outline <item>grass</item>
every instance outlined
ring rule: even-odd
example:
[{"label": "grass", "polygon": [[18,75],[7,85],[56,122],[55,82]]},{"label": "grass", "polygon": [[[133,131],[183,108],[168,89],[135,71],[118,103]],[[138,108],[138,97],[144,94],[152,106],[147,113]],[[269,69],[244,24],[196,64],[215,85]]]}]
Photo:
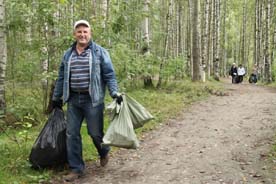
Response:
[{"label": "grass", "polygon": [[[166,86],[160,89],[145,89],[141,88],[132,90],[124,91],[130,96],[134,98],[151,112],[155,118],[143,126],[143,127],[136,130],[137,136],[140,137],[143,132],[148,131],[165,122],[170,118],[177,117],[182,110],[184,108],[194,102],[206,98],[209,94],[207,89],[217,89],[221,90],[221,85],[215,82],[199,83],[194,83],[187,81],[183,82],[175,82],[166,84]],[[32,145],[43,126],[43,124],[30,128],[26,131],[20,130],[9,130],[4,134],[0,134],[0,150],[1,154],[0,171],[0,178],[1,176],[0,184],[20,184],[43,183],[48,183],[49,179],[54,175],[60,175],[57,171],[51,169],[38,171],[31,169],[28,159]],[[85,161],[93,161],[97,159],[97,153],[87,132],[85,122],[82,127],[83,149],[83,153]],[[106,129],[108,126],[108,119],[106,116],[105,125]],[[16,137],[18,143],[17,143],[11,139]],[[111,99],[107,98],[107,104]],[[116,152],[116,149],[112,150]]]}]

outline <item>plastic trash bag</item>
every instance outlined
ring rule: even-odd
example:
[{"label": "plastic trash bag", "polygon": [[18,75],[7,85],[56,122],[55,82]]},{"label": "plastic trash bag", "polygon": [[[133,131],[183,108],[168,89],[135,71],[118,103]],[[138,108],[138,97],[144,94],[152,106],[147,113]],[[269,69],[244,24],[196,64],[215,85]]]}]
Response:
[{"label": "plastic trash bag", "polygon": [[[133,98],[127,95],[128,94],[123,94],[123,102],[126,102],[127,105],[129,110],[129,113],[131,120],[134,129],[142,127],[145,123],[154,118],[150,113],[150,112],[145,109],[145,107],[144,107]],[[107,108],[110,112],[110,116],[113,117],[114,117],[115,114],[118,113],[119,106],[116,102],[116,100],[114,100]]]},{"label": "plastic trash bag", "polygon": [[112,114],[113,116],[110,124],[103,138],[103,145],[107,145],[125,148],[131,149],[135,149],[139,146],[139,142],[134,131],[130,116],[129,111],[127,104],[125,95],[123,95],[123,101],[120,105],[115,102],[110,105],[113,107]]},{"label": "plastic trash bag", "polygon": [[130,115],[134,129],[142,127],[145,123],[154,118],[153,117],[141,104],[140,104],[134,99],[131,97],[127,95],[125,95],[126,97],[126,102],[127,102],[130,113]]},{"label": "plastic trash bag", "polygon": [[36,140],[33,146],[29,157],[29,161],[31,162],[33,168],[41,168],[64,165],[67,161],[66,140],[66,122],[64,118],[64,113],[62,109],[56,108],[51,112],[47,121],[39,135]]},{"label": "plastic trash bag", "polygon": [[152,119],[153,117],[144,107],[132,98],[124,94],[123,97],[123,101],[121,105],[117,104],[115,100],[106,108],[112,112],[110,114],[111,118],[111,122],[103,139],[103,144],[108,145],[125,148],[135,149],[139,146],[139,142],[135,135],[134,128],[138,128],[143,126],[146,122]]}]

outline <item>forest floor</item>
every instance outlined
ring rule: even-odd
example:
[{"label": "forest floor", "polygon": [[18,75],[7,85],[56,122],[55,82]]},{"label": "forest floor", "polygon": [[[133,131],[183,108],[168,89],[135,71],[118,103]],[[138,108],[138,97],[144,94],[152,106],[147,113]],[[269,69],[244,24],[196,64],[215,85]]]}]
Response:
[{"label": "forest floor", "polygon": [[209,98],[203,101],[197,102],[185,109],[178,118],[170,120],[154,130],[144,134],[141,141],[141,146],[136,150],[131,150],[121,149],[111,154],[110,161],[106,167],[100,167],[98,162],[94,163],[88,164],[87,173],[84,177],[74,182],[77,184],[93,184],[97,183],[112,184],[248,184],[257,184],[262,183],[269,184],[276,183],[276,160],[270,157],[272,146],[275,142],[276,126],[276,90],[271,88],[246,83],[240,84],[231,84],[229,79],[225,82],[226,96],[217,96],[213,95]]}]

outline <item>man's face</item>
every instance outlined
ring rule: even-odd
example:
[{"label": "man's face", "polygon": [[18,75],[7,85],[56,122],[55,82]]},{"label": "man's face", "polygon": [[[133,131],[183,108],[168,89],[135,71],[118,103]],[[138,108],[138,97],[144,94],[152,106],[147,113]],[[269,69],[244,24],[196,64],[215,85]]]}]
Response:
[{"label": "man's face", "polygon": [[78,45],[85,46],[87,45],[91,38],[91,32],[90,28],[89,28],[84,25],[79,25],[74,31],[74,37],[77,42]]}]

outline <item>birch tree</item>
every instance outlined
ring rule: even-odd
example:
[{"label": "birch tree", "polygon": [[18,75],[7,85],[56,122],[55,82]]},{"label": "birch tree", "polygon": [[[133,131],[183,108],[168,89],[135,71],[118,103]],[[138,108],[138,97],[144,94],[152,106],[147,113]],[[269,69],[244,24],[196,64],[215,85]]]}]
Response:
[{"label": "birch tree", "polygon": [[261,0],[256,0],[256,5],[255,3],[256,11],[256,19],[255,17],[256,23],[255,21],[256,27],[255,31],[256,37],[256,42],[255,59],[255,63],[253,64],[257,64],[257,67],[260,68],[260,63],[262,60],[261,52],[262,40],[262,2],[259,1]]},{"label": "birch tree", "polygon": [[[145,17],[143,21],[143,25],[142,28],[143,32],[142,36],[143,44],[142,48],[142,52],[146,58],[147,57],[148,57],[150,53],[150,44],[149,27],[149,8],[150,0],[145,0],[144,3],[144,7]],[[145,75],[144,76],[144,86],[147,87],[153,87],[152,76],[149,74]],[[148,67],[150,67],[149,65]]]},{"label": "birch tree", "polygon": [[265,34],[264,43],[264,78],[265,82],[271,83],[270,82],[272,81],[271,70],[270,52],[270,33],[271,17],[270,12],[271,14],[271,1],[269,0],[267,0],[265,6],[265,31],[264,36]]},{"label": "birch tree", "polygon": [[[272,21],[274,20],[272,19],[274,19],[276,15],[275,12],[276,12],[275,9],[276,2],[275,1],[271,1],[271,14],[270,12],[271,18],[271,26],[272,24],[270,31],[271,42],[270,47],[270,55],[271,69],[271,73],[272,77],[271,75],[272,80],[276,80],[275,79],[275,77],[274,75],[273,77],[272,71],[275,64],[274,59],[275,55],[276,41],[276,23]],[[272,78],[274,77],[274,79]]]},{"label": "birch tree", "polygon": [[193,67],[193,73],[192,80],[195,81],[199,81],[200,79],[200,58],[199,47],[198,42],[199,44],[198,38],[199,40],[198,20],[198,0],[194,0],[192,1],[193,5],[193,14],[192,18],[193,22],[192,42],[192,49]]},{"label": "birch tree", "polygon": [[192,26],[192,10],[193,2],[192,0],[188,0],[188,4],[187,19],[187,45],[186,50],[187,56],[187,70],[189,70],[188,76],[193,76],[193,63],[192,58]]},{"label": "birch tree", "polygon": [[142,25],[143,32],[143,36],[142,38],[143,42],[142,53],[146,55],[148,55],[150,52],[150,45],[149,28],[149,16],[148,18],[149,12],[149,8],[150,0],[144,0],[144,7],[145,17],[143,21],[143,27]]},{"label": "birch tree", "polygon": [[102,0],[101,5],[102,12],[101,13],[103,18],[102,25],[103,30],[105,31],[105,30],[107,26],[108,18],[108,14],[109,0]]},{"label": "birch tree", "polygon": [[226,62],[227,64],[227,53],[226,49],[227,51],[226,44],[226,35],[227,37],[226,30],[226,24],[227,8],[227,0],[224,0],[223,7],[222,28],[222,34],[221,39],[222,37],[221,44],[220,52],[221,64],[221,72],[225,78],[226,74],[227,76]]},{"label": "birch tree", "polygon": [[1,118],[4,116],[6,108],[5,93],[5,78],[6,68],[7,54],[6,45],[5,26],[5,9],[4,0],[0,0],[0,116]]},{"label": "birch tree", "polygon": [[171,22],[172,10],[173,0],[170,0],[169,4],[168,5],[168,9],[166,17],[166,29],[164,43],[163,55],[159,68],[159,76],[157,86],[157,88],[160,88],[162,83],[163,77],[163,72],[166,58],[168,57],[168,44],[169,34],[171,27]]},{"label": "birch tree", "polygon": [[208,30],[209,22],[209,6],[210,0],[205,0],[204,9],[203,22],[202,27],[203,32],[202,39],[202,52],[201,56],[202,70],[202,81],[205,82],[206,68],[207,68],[206,66],[208,62],[208,54],[207,56],[208,50],[208,43],[209,28]]},{"label": "birch tree", "polygon": [[253,62],[254,60],[253,64],[257,64],[258,58],[257,51],[258,51],[257,47],[258,43],[258,16],[259,12],[258,14],[259,6],[259,0],[255,0],[255,8],[254,23],[254,51],[253,56],[254,54],[253,59],[254,59]]},{"label": "birch tree", "polygon": [[245,56],[246,54],[245,55],[246,49],[245,50],[246,36],[246,26],[247,16],[246,9],[247,1],[245,0],[243,2],[243,16],[242,27],[241,42],[241,48],[240,46],[241,50],[240,48],[241,55],[240,53],[241,57],[240,58],[241,62],[240,63],[244,65],[246,64]]},{"label": "birch tree", "polygon": [[181,56],[183,53],[182,38],[182,32],[183,26],[182,21],[184,20],[182,20],[184,8],[183,9],[182,1],[180,0],[177,3],[178,7],[177,12],[177,24],[178,32],[177,30],[178,35],[177,44],[177,56]]},{"label": "birch tree", "polygon": [[219,80],[219,71],[220,63],[219,52],[220,44],[219,46],[220,40],[220,0],[215,0],[213,6],[213,29],[214,27],[213,34],[213,66],[214,78],[217,80]]},{"label": "birch tree", "polygon": [[207,50],[206,61],[207,75],[209,79],[211,75],[212,62],[211,64],[213,54],[211,53],[213,53],[213,49],[211,49],[213,44],[212,36],[212,32],[214,31],[212,27],[213,14],[212,12],[213,8],[212,4],[214,3],[213,0],[209,0],[208,17],[208,28],[205,29],[208,29],[207,42]]}]

